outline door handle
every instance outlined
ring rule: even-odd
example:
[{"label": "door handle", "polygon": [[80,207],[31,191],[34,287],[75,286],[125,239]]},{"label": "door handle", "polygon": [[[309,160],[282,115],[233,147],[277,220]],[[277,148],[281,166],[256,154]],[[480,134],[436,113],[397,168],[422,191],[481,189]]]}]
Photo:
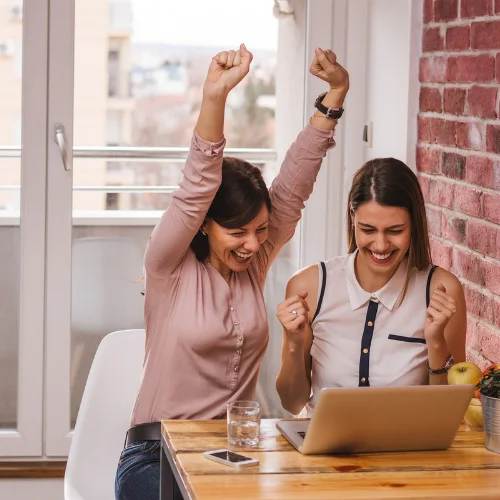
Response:
[{"label": "door handle", "polygon": [[65,130],[62,124],[57,123],[55,127],[55,141],[59,148],[63,165],[66,171],[72,170],[72,166],[68,154],[67,147],[67,143],[65,135]]}]

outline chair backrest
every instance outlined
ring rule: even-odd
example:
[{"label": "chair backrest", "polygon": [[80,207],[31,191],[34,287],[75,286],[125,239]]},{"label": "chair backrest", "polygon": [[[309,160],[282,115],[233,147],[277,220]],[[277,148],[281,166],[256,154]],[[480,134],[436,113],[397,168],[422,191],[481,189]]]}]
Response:
[{"label": "chair backrest", "polygon": [[122,450],[130,418],[142,375],[145,346],[145,331],[141,329],[112,332],[106,336],[99,345],[88,377],[76,423],[68,459],[64,482],[65,500],[114,500],[114,480],[119,457]]}]

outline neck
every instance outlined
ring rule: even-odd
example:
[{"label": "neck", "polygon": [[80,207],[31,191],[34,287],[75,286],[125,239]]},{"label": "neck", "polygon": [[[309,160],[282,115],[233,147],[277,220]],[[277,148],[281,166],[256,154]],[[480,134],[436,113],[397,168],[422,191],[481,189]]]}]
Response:
[{"label": "neck", "polygon": [[359,251],[355,258],[354,267],[356,278],[361,288],[370,293],[376,292],[386,285],[398,269],[397,267],[389,272],[385,273],[373,273],[365,263],[363,258],[359,258]]},{"label": "neck", "polygon": [[209,259],[211,264],[221,275],[225,280],[225,281],[229,283],[229,281],[232,275],[232,270],[222,262],[216,257],[212,255],[210,255]]}]

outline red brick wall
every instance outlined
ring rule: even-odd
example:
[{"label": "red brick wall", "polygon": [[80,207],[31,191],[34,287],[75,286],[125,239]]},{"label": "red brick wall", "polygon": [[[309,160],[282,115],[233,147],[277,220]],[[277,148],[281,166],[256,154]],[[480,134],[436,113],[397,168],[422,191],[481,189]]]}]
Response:
[{"label": "red brick wall", "polygon": [[424,0],[424,22],[420,68],[420,108],[418,123],[417,169],[427,205],[433,257],[435,263],[455,273],[464,285],[468,312],[467,350],[469,359],[484,367],[491,362],[500,362],[500,79],[500,0]]}]

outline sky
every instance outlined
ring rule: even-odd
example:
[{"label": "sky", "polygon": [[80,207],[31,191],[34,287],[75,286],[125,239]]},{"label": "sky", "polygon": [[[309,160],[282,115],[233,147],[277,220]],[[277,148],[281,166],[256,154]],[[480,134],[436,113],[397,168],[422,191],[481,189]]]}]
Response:
[{"label": "sky", "polygon": [[133,42],[148,42],[178,45],[196,45],[236,48],[244,42],[249,50],[262,49],[277,49],[278,20],[273,16],[273,0],[132,0],[134,27]]}]

